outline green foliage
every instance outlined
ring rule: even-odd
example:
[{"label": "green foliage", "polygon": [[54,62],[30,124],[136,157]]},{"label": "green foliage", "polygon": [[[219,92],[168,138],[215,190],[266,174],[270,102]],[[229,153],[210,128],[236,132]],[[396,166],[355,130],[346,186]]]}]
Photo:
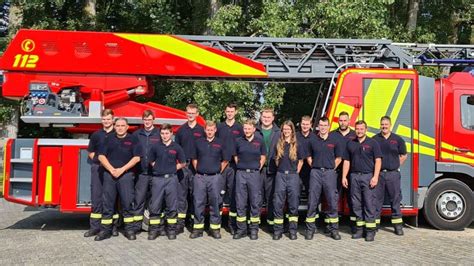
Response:
[{"label": "green foliage", "polygon": [[214,34],[219,35],[239,35],[239,30],[238,32],[239,23],[242,13],[242,9],[240,6],[232,5],[225,5],[219,9],[217,13],[214,18],[208,20],[208,25],[212,30]]}]

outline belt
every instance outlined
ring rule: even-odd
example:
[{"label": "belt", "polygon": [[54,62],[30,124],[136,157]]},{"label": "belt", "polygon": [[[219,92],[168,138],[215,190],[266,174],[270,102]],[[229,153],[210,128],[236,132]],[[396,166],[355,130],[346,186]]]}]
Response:
[{"label": "belt", "polygon": [[334,170],[334,168],[330,168],[318,167],[313,167],[312,169],[320,170],[324,172],[324,171],[333,170]]},{"label": "belt", "polygon": [[278,171],[279,173],[284,174],[297,174],[297,171]]},{"label": "belt", "polygon": [[383,169],[382,172],[398,172],[401,170],[397,169],[391,170],[387,169]]},{"label": "belt", "polygon": [[170,178],[176,176],[176,174],[162,174],[160,175],[154,175],[157,177],[166,178]]},{"label": "belt", "polygon": [[221,174],[219,173],[208,173],[210,174],[206,173],[203,173],[197,172],[198,175],[207,176],[213,176]]},{"label": "belt", "polygon": [[253,172],[257,172],[260,170],[254,169],[238,169],[239,171],[243,171],[249,173]]},{"label": "belt", "polygon": [[363,172],[351,172],[351,174],[363,175],[368,174],[372,174],[372,172],[365,173]]}]

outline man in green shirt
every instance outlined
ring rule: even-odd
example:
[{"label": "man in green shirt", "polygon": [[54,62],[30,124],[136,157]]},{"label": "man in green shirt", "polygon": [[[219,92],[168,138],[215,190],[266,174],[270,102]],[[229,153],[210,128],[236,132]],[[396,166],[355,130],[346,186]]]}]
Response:
[{"label": "man in green shirt", "polygon": [[276,174],[276,167],[274,158],[276,145],[280,137],[280,129],[274,122],[275,117],[273,109],[263,109],[261,112],[260,124],[258,125],[256,133],[260,134],[264,142],[266,149],[267,154],[265,166],[262,168],[261,173],[263,180],[263,191],[264,201],[266,202],[267,210],[267,222],[272,232],[273,220],[273,206],[274,178]]}]

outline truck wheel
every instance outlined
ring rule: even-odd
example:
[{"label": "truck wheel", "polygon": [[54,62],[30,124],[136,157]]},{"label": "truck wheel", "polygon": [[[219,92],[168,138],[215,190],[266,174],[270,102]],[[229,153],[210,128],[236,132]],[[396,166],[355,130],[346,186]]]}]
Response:
[{"label": "truck wheel", "polygon": [[464,183],[455,179],[442,179],[431,186],[428,191],[425,199],[423,211],[425,217],[429,224],[438,229],[443,230],[462,230],[472,223],[474,214],[474,195],[472,190]]},{"label": "truck wheel", "polygon": [[145,209],[144,214],[144,216],[142,224],[142,230],[147,231],[149,230],[149,213],[148,209]]}]

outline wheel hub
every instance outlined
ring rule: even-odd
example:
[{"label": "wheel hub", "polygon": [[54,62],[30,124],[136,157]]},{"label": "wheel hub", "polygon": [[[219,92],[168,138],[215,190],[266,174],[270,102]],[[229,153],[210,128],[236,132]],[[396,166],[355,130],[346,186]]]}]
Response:
[{"label": "wheel hub", "polygon": [[455,219],[461,216],[464,210],[464,200],[461,195],[455,192],[449,191],[451,192],[445,192],[441,194],[437,202],[437,208],[438,212],[443,218],[451,220]]}]

